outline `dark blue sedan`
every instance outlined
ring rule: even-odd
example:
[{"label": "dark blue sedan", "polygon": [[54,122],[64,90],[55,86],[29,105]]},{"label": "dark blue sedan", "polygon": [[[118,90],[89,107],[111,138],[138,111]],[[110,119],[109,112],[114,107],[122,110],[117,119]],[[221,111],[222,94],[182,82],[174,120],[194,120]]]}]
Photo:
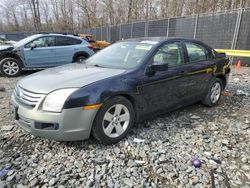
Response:
[{"label": "dark blue sedan", "polygon": [[229,62],[225,55],[218,53],[204,43],[194,40],[175,38],[141,38],[121,41],[114,44],[99,52],[82,63],[76,63],[42,71],[26,77],[18,82],[11,99],[10,108],[16,122],[24,129],[35,135],[51,139],[67,141],[88,139],[91,133],[96,139],[105,144],[115,143],[125,137],[135,122],[143,120],[156,114],[163,113],[200,101],[207,106],[213,106],[217,104],[226,85],[228,76],[230,71]]}]

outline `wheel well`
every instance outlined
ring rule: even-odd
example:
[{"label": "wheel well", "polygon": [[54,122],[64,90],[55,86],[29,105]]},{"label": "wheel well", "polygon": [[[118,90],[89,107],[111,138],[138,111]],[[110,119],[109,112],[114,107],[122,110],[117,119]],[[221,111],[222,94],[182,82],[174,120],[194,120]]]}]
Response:
[{"label": "wheel well", "polygon": [[5,55],[1,57],[1,61],[2,60],[6,58],[13,58],[19,61],[23,67],[23,62],[21,58],[20,59],[19,55],[11,53],[7,53],[9,54],[5,54]]},{"label": "wheel well", "polygon": [[119,95],[125,98],[130,101],[134,108],[135,108],[135,99],[129,95],[125,94],[121,94]]},{"label": "wheel well", "polygon": [[225,76],[221,75],[219,75],[215,78],[218,78],[222,81],[223,87],[224,90],[226,86],[226,80]]},{"label": "wheel well", "polygon": [[[137,108],[138,108],[136,102],[136,100],[131,96],[127,94],[120,94],[115,96],[121,96],[125,98],[129,101],[130,101],[134,109],[135,117],[136,122],[139,118],[139,116]],[[113,97],[115,97],[114,95]]]}]

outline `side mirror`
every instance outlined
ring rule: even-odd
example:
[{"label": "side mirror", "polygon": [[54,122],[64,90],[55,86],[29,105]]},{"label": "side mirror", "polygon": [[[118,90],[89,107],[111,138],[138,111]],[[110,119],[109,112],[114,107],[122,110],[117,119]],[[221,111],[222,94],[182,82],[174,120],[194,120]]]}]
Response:
[{"label": "side mirror", "polygon": [[165,63],[161,62],[152,62],[154,63],[150,66],[153,71],[167,71],[168,69],[168,63],[164,62]]},{"label": "side mirror", "polygon": [[30,46],[31,51],[32,50],[37,47],[36,44],[32,43]]}]

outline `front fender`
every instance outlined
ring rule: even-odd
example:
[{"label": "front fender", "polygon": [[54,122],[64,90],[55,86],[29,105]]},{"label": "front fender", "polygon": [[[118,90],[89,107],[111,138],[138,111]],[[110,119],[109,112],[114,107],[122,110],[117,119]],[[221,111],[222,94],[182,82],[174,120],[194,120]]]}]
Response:
[{"label": "front fender", "polygon": [[15,51],[10,51],[2,52],[0,56],[0,59],[3,60],[5,58],[14,58],[19,60],[22,64],[23,65],[25,65],[23,56],[21,50],[13,50]]},{"label": "front fender", "polygon": [[99,104],[103,103],[111,97],[119,95],[128,95],[136,99],[140,94],[138,90],[138,86],[141,85],[141,81],[138,79],[129,78],[126,76],[121,76],[123,77],[117,76],[119,77],[114,77],[99,81],[83,87],[78,90],[71,95],[66,101],[64,105],[64,109],[80,107],[86,106],[88,105]]}]

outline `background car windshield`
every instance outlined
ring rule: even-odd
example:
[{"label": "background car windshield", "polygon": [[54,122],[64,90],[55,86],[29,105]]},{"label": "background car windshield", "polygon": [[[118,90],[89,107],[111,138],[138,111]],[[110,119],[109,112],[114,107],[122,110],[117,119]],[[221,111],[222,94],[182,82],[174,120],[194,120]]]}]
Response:
[{"label": "background car windshield", "polygon": [[143,59],[147,53],[153,46],[157,42],[149,41],[131,41],[127,42],[122,42],[116,43],[102,50],[93,56],[89,58],[86,62],[88,65],[94,65],[103,67],[114,68],[127,69],[131,69],[136,67],[141,64]]}]

